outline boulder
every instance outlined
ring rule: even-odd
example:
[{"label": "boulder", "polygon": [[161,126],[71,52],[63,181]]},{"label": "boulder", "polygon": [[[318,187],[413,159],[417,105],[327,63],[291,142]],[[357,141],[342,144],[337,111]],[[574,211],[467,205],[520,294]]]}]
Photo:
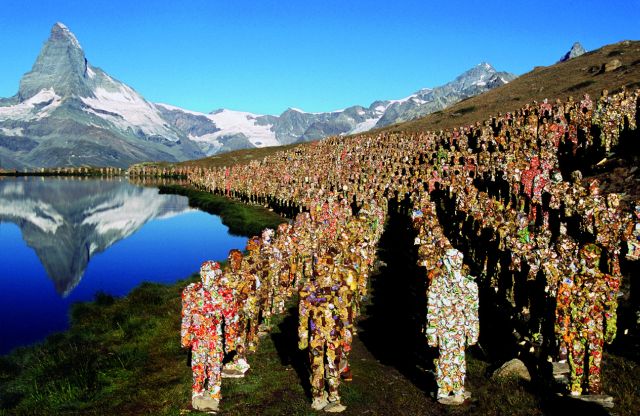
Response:
[{"label": "boulder", "polygon": [[611,72],[621,67],[622,66],[622,62],[618,59],[613,59],[604,65],[604,72]]},{"label": "boulder", "polygon": [[497,379],[514,378],[523,380],[527,381],[531,381],[531,376],[526,366],[521,360],[517,359],[513,359],[503,364],[499,369],[498,369],[493,373],[492,378]]}]

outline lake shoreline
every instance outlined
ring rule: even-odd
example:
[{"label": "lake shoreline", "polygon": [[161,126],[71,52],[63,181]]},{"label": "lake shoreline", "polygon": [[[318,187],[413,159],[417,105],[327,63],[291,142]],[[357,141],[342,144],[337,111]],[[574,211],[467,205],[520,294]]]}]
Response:
[{"label": "lake shoreline", "polygon": [[287,221],[286,219],[275,213],[261,206],[255,205],[248,205],[232,199],[207,192],[195,189],[193,187],[180,185],[159,185],[160,194],[167,194],[184,196],[188,198],[190,206],[211,214],[219,216],[223,224],[228,227],[231,234],[249,237],[260,234],[263,229],[268,228],[276,229],[278,225]]},{"label": "lake shoreline", "polygon": [[[94,301],[75,303],[70,310],[70,326],[67,330],[52,334],[43,341],[30,345],[18,347],[0,357],[0,415],[45,413],[60,414],[82,402],[96,404],[94,393],[98,390],[117,387],[124,388],[135,380],[143,379],[148,373],[140,374],[140,365],[148,360],[150,354],[168,354],[161,361],[172,361],[176,354],[184,354],[179,345],[180,292],[188,284],[198,280],[198,273],[171,284],[143,283],[121,298],[100,292],[96,293]],[[248,237],[258,234],[265,228],[274,227],[287,220],[263,207],[246,205],[228,198],[180,185],[160,185],[160,193],[186,196],[191,207],[219,216],[232,234]],[[184,378],[176,387],[188,389],[190,385],[190,372],[181,367],[169,366]],[[111,402],[98,404],[94,409],[114,408]],[[70,176],[72,175],[33,175],[23,176]],[[43,374],[53,375],[50,379],[42,379]]]}]

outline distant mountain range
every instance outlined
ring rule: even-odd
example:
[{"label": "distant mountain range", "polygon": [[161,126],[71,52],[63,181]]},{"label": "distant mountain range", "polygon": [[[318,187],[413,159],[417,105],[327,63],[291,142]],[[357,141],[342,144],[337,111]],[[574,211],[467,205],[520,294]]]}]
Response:
[{"label": "distant mountain range", "polygon": [[9,169],[14,168],[88,165],[126,167],[133,163],[144,161],[182,161],[245,148],[272,146],[315,140],[331,135],[353,134],[416,118],[442,109],[466,98],[478,95],[512,81],[516,76],[506,72],[498,72],[488,63],[478,64],[443,86],[422,89],[404,99],[375,101],[367,107],[357,105],[327,113],[308,113],[291,107],[278,116],[265,115],[222,109],[207,114],[195,112],[166,104],[155,104],[147,101],[132,88],[110,76],[102,70],[89,64],[77,39],[65,25],[56,22],[31,71],[22,77],[17,95],[0,100],[0,168]]}]

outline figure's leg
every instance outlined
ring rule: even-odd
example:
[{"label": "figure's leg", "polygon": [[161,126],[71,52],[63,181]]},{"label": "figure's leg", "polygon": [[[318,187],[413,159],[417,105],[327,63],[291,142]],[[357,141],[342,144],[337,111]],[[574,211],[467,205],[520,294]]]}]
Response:
[{"label": "figure's leg", "polygon": [[569,390],[572,395],[582,395],[582,385],[584,377],[584,365],[585,345],[578,337],[574,337],[569,344],[570,349],[569,354],[570,378]]},{"label": "figure's leg", "polygon": [[323,377],[324,369],[324,343],[312,335],[309,345],[309,350],[311,366],[311,376],[310,380],[311,384],[313,398],[321,397],[324,391],[324,375]]},{"label": "figure's leg", "polygon": [[451,341],[446,335],[439,338],[439,358],[435,360],[436,372],[436,379],[438,387],[438,391],[437,395],[438,399],[448,397],[453,390],[453,385],[451,375],[451,370],[453,359],[454,351],[451,347]]},{"label": "figure's leg", "polygon": [[257,348],[258,340],[258,330],[259,310],[257,304],[257,299],[254,298],[251,303],[248,320],[249,320],[248,326],[247,337],[247,348],[249,352],[256,352]]},{"label": "figure's leg", "polygon": [[339,390],[340,380],[338,367],[340,362],[341,354],[340,341],[332,340],[327,342],[326,354],[325,379],[326,377],[329,392],[329,396],[328,398],[329,402],[340,402]]},{"label": "figure's leg", "polygon": [[205,348],[193,346],[192,351],[191,366],[193,375],[192,392],[192,398],[198,397],[202,396],[204,392],[205,378],[206,350]]},{"label": "figure's leg", "polygon": [[592,334],[589,338],[588,349],[589,370],[588,379],[588,384],[589,394],[602,394],[601,375],[601,365],[603,346],[604,341],[603,340],[602,334]]},{"label": "figure's leg", "polygon": [[465,353],[465,345],[464,336],[459,339],[454,340],[455,343],[452,347],[452,364],[450,368],[453,392],[454,396],[464,399],[465,387],[466,366]]},{"label": "figure's leg", "polygon": [[323,339],[319,339],[317,335],[312,333],[309,343],[309,354],[311,365],[311,374],[310,378],[312,397],[312,408],[316,410],[320,410],[326,406],[327,402],[324,381],[324,354],[325,344]]},{"label": "figure's leg", "polygon": [[208,381],[206,395],[209,399],[217,400],[221,400],[221,371],[224,354],[222,342],[222,339],[218,339],[216,343],[210,346],[213,347],[208,351],[207,358],[208,358],[207,365],[207,373]]},{"label": "figure's leg", "polygon": [[326,372],[325,377],[326,377],[329,391],[328,401],[327,405],[322,409],[326,412],[333,413],[338,413],[346,410],[346,406],[342,405],[340,402],[339,390],[340,378],[339,366],[341,354],[341,342],[336,339],[328,341],[327,345],[326,354],[327,363],[325,369]]},{"label": "figure's leg", "polygon": [[346,331],[348,335],[341,345],[340,352],[338,369],[340,374],[341,379],[345,381],[352,381],[352,375],[351,370],[349,364],[349,354],[351,350],[352,338],[350,329],[347,329]]},{"label": "figure's leg", "polygon": [[247,337],[247,330],[248,316],[243,309],[239,314],[238,327],[236,343],[236,350],[240,358],[245,358]]}]

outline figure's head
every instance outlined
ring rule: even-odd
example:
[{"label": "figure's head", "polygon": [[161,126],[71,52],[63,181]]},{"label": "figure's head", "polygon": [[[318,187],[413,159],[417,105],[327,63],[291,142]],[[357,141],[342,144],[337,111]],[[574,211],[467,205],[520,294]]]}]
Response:
[{"label": "figure's head", "polygon": [[535,168],[534,169],[539,167],[540,161],[539,163],[539,159],[537,156],[533,156],[530,162],[530,164],[531,168]]},{"label": "figure's head", "polygon": [[252,238],[247,241],[246,250],[250,252],[256,251],[260,249],[261,244],[260,239],[261,238],[257,236],[253,236]]},{"label": "figure's head", "polygon": [[219,263],[214,261],[206,261],[201,265],[200,274],[203,285],[206,289],[210,289],[216,286],[222,274],[221,268]]},{"label": "figure's head", "polygon": [[443,262],[448,271],[459,271],[462,269],[464,256],[462,252],[454,248],[450,248],[446,250]]},{"label": "figure's head", "polygon": [[552,171],[551,178],[554,183],[561,183],[563,180],[563,178],[560,170],[556,169]]},{"label": "figure's head", "polygon": [[233,249],[229,251],[228,259],[229,265],[232,271],[237,271],[240,269],[243,257],[243,255],[241,251],[237,249]]},{"label": "figure's head", "polygon": [[613,209],[617,209],[620,205],[620,194],[615,193],[611,193],[607,195],[607,204],[609,208]]},{"label": "figure's head", "polygon": [[277,228],[278,234],[279,235],[284,235],[289,233],[290,227],[288,223],[281,223],[283,224],[279,224]]},{"label": "figure's head", "polygon": [[600,194],[599,183],[600,182],[596,179],[593,179],[589,184],[589,194],[592,196],[596,196]]},{"label": "figure's head", "polygon": [[563,259],[568,261],[574,258],[577,248],[577,244],[574,239],[566,235],[561,234],[556,243],[556,251]]},{"label": "figure's head", "polygon": [[601,248],[595,244],[591,243],[583,246],[580,250],[580,258],[588,268],[596,268],[599,262],[601,254]]},{"label": "figure's head", "polygon": [[273,235],[274,235],[274,230],[269,228],[266,229],[262,231],[262,244],[266,244],[267,245],[271,243]]}]

